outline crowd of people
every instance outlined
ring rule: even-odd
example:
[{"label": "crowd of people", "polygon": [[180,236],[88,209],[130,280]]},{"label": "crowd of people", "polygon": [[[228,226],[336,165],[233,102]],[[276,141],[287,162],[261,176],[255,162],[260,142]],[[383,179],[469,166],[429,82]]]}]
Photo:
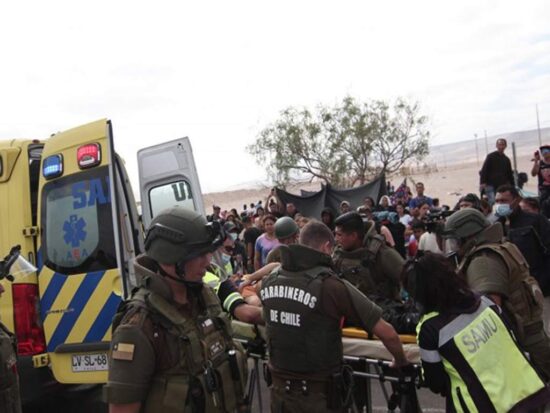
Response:
[{"label": "crowd of people", "polygon": [[[540,199],[522,197],[506,169],[505,141],[499,138],[496,151],[488,156],[480,173],[480,195],[468,193],[452,206],[440,205],[420,181],[414,184],[414,195],[405,182],[396,188],[389,182],[381,199],[365,198],[360,206],[342,199],[337,212],[325,207],[319,216],[304,216],[293,203],[282,204],[273,190],[265,201],[225,211],[215,204],[207,220],[193,212],[174,208],[155,217],[146,237],[146,255],[138,259],[136,266],[145,281],[116,319],[107,396],[114,409],[136,403],[139,407],[175,403],[185,392],[185,405],[193,411],[232,411],[242,399],[245,374],[236,365],[241,350],[228,340],[227,324],[217,321],[223,311],[235,319],[256,324],[266,323],[272,412],[344,411],[352,398],[360,409],[368,402],[360,386],[352,386],[342,362],[341,327],[356,326],[379,338],[393,356],[392,368],[408,365],[397,333],[417,334],[426,386],[447,399],[447,411],[533,411],[549,402],[550,354],[550,222],[544,214],[550,186],[550,147],[542,147],[531,172],[539,177]],[[129,367],[127,362],[137,348],[146,347],[147,359]],[[510,376],[509,371],[522,371],[521,379]],[[165,343],[172,352],[162,352]],[[188,377],[182,383],[177,376]]]},{"label": "crowd of people", "polygon": [[300,229],[311,220],[318,219],[334,231],[336,217],[354,210],[367,222],[373,222],[376,232],[384,237],[385,243],[396,250],[404,259],[414,258],[419,251],[444,252],[437,240],[437,235],[442,229],[446,218],[454,212],[464,208],[474,208],[482,212],[491,223],[500,222],[510,229],[526,226],[524,222],[517,222],[519,217],[523,218],[532,214],[537,217],[535,227],[544,247],[548,248],[548,237],[541,225],[545,227],[539,199],[534,197],[522,197],[515,186],[508,184],[498,186],[492,195],[493,203],[490,202],[490,196],[485,194],[481,196],[471,193],[462,196],[454,206],[440,205],[438,198],[433,198],[425,194],[425,186],[421,181],[415,184],[415,196],[405,184],[392,191],[393,186],[388,182],[388,195],[383,195],[376,203],[372,197],[365,197],[362,205],[352,207],[348,201],[344,200],[340,203],[339,211],[334,211],[330,208],[323,209],[319,217],[303,216],[293,203],[286,204],[284,208],[280,207],[281,203],[272,199],[272,203],[266,213],[261,201],[244,208],[240,214],[234,209],[221,212],[219,206],[213,205],[213,212],[207,219],[235,224],[236,242],[237,253],[232,256],[233,263],[237,262],[236,271],[241,274],[252,273],[265,265],[268,253],[280,243],[275,234],[275,222],[282,217],[291,217]]}]

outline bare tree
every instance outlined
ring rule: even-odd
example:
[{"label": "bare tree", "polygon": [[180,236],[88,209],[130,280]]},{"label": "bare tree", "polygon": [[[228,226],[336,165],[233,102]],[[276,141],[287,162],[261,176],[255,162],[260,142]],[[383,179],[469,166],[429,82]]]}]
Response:
[{"label": "bare tree", "polygon": [[270,177],[278,184],[286,184],[293,176],[306,175],[312,179],[316,178],[336,186],[351,186],[358,183],[362,184],[382,173],[394,173],[409,159],[420,159],[428,153],[429,133],[426,126],[428,118],[420,115],[419,103],[408,104],[402,99],[398,99],[392,107],[382,101],[365,102],[361,104],[350,97],[345,97],[341,104],[331,107],[319,105],[313,113],[305,108],[300,110],[290,107],[281,112],[280,118],[261,131],[255,143],[246,149],[257,158],[258,163],[265,164]]}]

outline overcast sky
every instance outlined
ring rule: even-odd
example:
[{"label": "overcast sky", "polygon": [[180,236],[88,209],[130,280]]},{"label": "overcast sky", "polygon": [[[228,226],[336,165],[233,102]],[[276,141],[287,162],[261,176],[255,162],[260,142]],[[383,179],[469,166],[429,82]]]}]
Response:
[{"label": "overcast sky", "polygon": [[113,121],[116,148],[126,161],[132,180],[137,183],[136,149],[183,136],[190,136],[204,193],[223,190],[244,182],[264,180],[265,172],[244,149],[284,107],[336,103],[348,94],[359,99],[395,99],[398,95],[419,100],[430,119],[435,144],[471,139],[475,133],[488,135],[536,128],[535,103],[539,105],[541,127],[550,126],[550,2],[544,0],[523,2],[513,1],[298,1],[104,1],[83,2],[71,1],[5,1],[0,8],[0,139],[16,137],[45,138],[52,133],[105,117]]}]

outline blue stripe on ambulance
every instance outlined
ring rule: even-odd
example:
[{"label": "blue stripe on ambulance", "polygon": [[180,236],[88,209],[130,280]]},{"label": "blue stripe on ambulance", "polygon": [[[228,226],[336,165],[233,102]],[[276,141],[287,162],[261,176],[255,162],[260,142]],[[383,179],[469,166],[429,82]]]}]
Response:
[{"label": "blue stripe on ambulance", "polygon": [[44,293],[40,301],[40,308],[42,323],[45,319],[54,302],[68,277],[68,276],[56,272],[53,276]]},{"label": "blue stripe on ambulance", "polygon": [[64,313],[48,343],[48,352],[54,352],[57,346],[64,343],[71,330],[74,326],[86,304],[99,283],[105,271],[87,273],[82,282],[78,288],[68,307],[72,311]]},{"label": "blue stripe on ambulance", "polygon": [[42,248],[40,247],[37,252],[36,259],[37,274],[41,274],[39,273],[41,272],[43,265]]},{"label": "blue stripe on ambulance", "polygon": [[112,292],[107,301],[98,315],[87,334],[83,342],[90,342],[101,341],[105,335],[108,329],[111,325],[112,319],[120,302],[121,302],[121,297],[113,293]]}]

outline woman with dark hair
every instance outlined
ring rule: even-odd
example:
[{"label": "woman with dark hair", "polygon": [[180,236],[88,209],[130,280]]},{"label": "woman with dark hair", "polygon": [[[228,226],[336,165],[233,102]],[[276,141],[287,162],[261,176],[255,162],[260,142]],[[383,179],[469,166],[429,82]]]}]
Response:
[{"label": "woman with dark hair", "polygon": [[457,275],[452,265],[445,256],[428,252],[419,258],[409,262],[404,271],[403,284],[422,309],[423,315],[417,327],[417,336],[426,385],[434,392],[446,397],[446,411],[454,412],[525,412],[542,407],[550,400],[550,390],[518,345],[511,331],[506,325],[500,308],[486,297],[481,297],[469,289],[465,281]]},{"label": "woman with dark hair", "polygon": [[242,222],[241,217],[237,212],[238,211],[234,208],[233,207],[230,211],[230,216],[233,216],[232,222],[236,225],[239,232],[239,233],[243,230],[243,226]]},{"label": "woman with dark hair", "polygon": [[264,215],[262,218],[263,227],[265,232],[256,239],[255,245],[254,268],[256,272],[267,263],[267,256],[269,252],[280,244],[275,235],[275,228],[274,226],[277,219],[272,215]]},{"label": "woman with dark hair", "polygon": [[376,204],[373,198],[369,196],[368,196],[364,198],[364,202],[363,206],[372,209],[370,210],[374,210],[376,206]]}]

